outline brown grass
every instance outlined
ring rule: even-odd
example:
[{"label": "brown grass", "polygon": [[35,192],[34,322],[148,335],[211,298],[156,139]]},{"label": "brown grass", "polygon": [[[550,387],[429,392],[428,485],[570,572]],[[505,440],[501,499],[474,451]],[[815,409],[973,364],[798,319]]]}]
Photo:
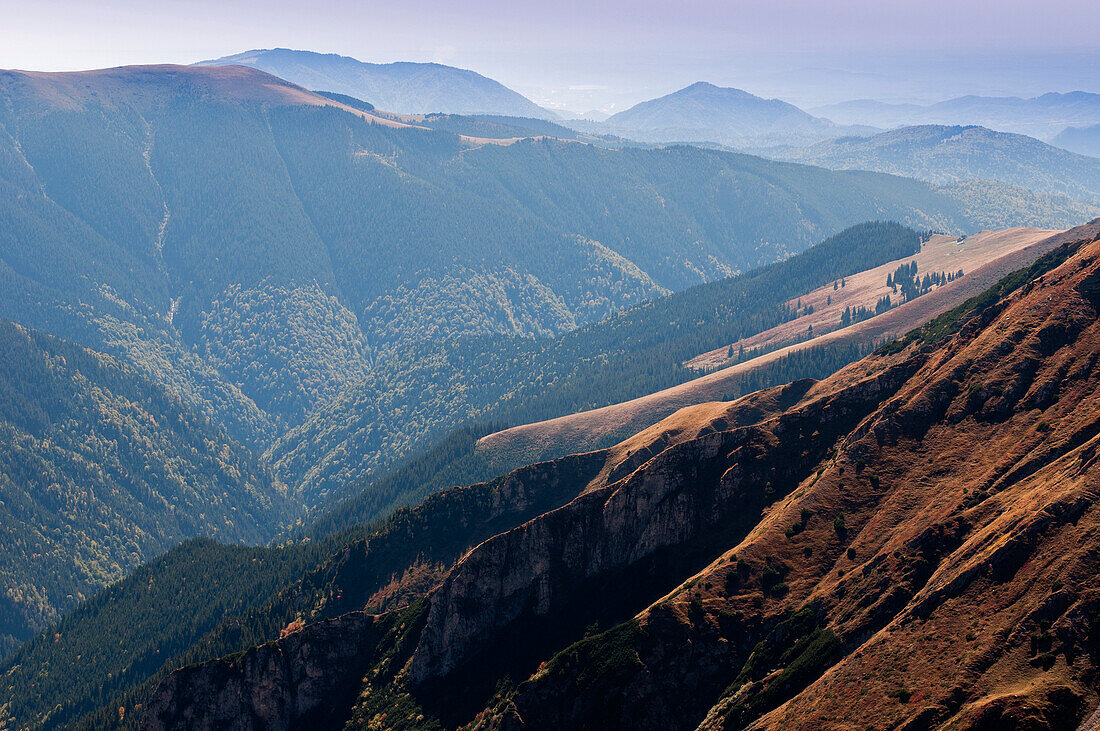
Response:
[{"label": "brown grass", "polygon": [[[964,269],[964,277],[869,320],[828,332],[815,338],[778,349],[754,359],[718,370],[665,390],[606,407],[516,427],[485,436],[478,443],[479,448],[510,455],[512,459],[547,459],[573,452],[590,451],[629,434],[640,432],[683,407],[721,399],[736,388],[741,376],[798,350],[828,343],[845,342],[869,343],[904,334],[995,284],[1004,275],[1028,265],[1064,241],[1063,235],[1036,229],[1008,229],[1000,232],[988,231],[971,237],[960,245],[953,244],[955,238],[941,237],[928,244],[915,258],[921,270]],[[847,302],[873,302],[886,291],[885,275],[910,258],[884,265],[849,278],[845,290],[852,289]],[[824,305],[826,296],[834,293],[831,285],[807,294],[802,303],[821,297],[821,314],[837,320],[846,304],[835,300],[832,309]],[[808,323],[795,325],[796,331],[805,330]]]}]

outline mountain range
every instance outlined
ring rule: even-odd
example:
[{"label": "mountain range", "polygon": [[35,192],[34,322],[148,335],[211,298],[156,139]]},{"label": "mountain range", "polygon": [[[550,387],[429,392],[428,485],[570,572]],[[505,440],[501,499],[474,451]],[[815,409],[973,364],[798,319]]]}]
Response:
[{"label": "mountain range", "polygon": [[[701,83],[580,132],[552,121],[488,78],[438,65],[378,65],[279,49],[208,62],[63,73],[0,71],[0,607],[0,729],[146,727],[786,727],[794,716],[813,724],[849,708],[860,720],[973,726],[1034,716],[1051,728],[1079,721],[1094,704],[1089,486],[1092,482],[1099,221],[1062,231],[1100,213],[1095,160],[1016,135],[975,127],[916,127],[882,133],[841,127],[780,102]],[[948,684],[917,663],[890,662],[918,639],[941,639],[966,622],[974,638],[937,643],[928,664],[971,669]],[[710,144],[710,135],[763,147],[779,161]],[[413,99],[445,101],[454,108],[402,110]],[[997,685],[996,663],[1022,685]],[[542,421],[569,416],[548,439]]]},{"label": "mountain range", "polygon": [[[1034,222],[1058,228],[1085,216],[1082,208],[1009,188],[941,186],[876,173],[834,172],[700,148],[616,149],[552,138],[482,138],[466,133],[501,123],[461,117],[458,133],[395,118],[352,99],[319,95],[258,70],[240,66],[158,66],[71,73],[0,72],[0,208],[6,220],[0,231],[0,316],[113,358],[138,381],[179,395],[181,417],[152,413],[152,419],[208,421],[244,465],[255,454],[265,467],[231,469],[246,484],[285,485],[285,496],[247,529],[224,531],[217,512],[156,528],[113,486],[97,498],[120,515],[117,533],[148,534],[124,552],[100,550],[92,572],[75,544],[61,545],[49,588],[32,572],[11,611],[6,634],[22,639],[94,589],[176,541],[202,534],[263,541],[297,519],[354,493],[479,413],[487,419],[546,418],[631,397],[691,377],[666,351],[637,366],[610,325],[571,340],[568,334],[665,294],[782,259],[860,220],[890,218],[924,229],[964,230]],[[740,312],[724,328],[765,327],[786,316],[783,304],[764,297],[758,311]],[[160,473],[141,490],[164,497],[180,489]],[[49,521],[31,510],[18,531],[44,530]],[[734,333],[722,332],[682,358],[725,343]],[[8,571],[37,552],[18,550]],[[984,214],[991,200],[1003,201],[994,216]],[[81,484],[71,471],[60,484]]]},{"label": "mountain range", "polygon": [[739,89],[719,87],[705,82],[698,82],[673,93],[641,103],[613,115],[601,125],[613,133],[649,142],[714,142],[738,147],[773,144],[805,144],[839,136],[872,131],[868,128],[840,126],[826,119],[815,117],[793,105],[777,99],[765,99]]},{"label": "mountain range", "polygon": [[873,100],[857,100],[816,108],[811,112],[842,124],[864,124],[884,128],[912,125],[978,125],[999,131],[1022,134],[1049,140],[1067,127],[1096,124],[1100,117],[1100,94],[1075,91],[1067,93],[1047,93],[1033,98],[963,96],[928,105],[887,103]]},{"label": "mountain range", "polygon": [[261,70],[309,89],[334,92],[358,98],[391,112],[416,114],[437,113],[460,114],[488,114],[556,120],[556,115],[496,81],[472,71],[434,63],[401,62],[381,64],[367,63],[344,56],[278,48],[254,50],[201,62],[200,66],[242,65]]},{"label": "mountain range", "polygon": [[1024,135],[994,131],[978,126],[954,127],[928,125],[903,128],[867,137],[847,137],[821,142],[805,148],[785,148],[762,151],[767,155],[781,159],[839,169],[863,169],[908,176],[942,184],[971,179],[993,180],[1084,201],[1100,202],[1100,159],[1073,153]]}]

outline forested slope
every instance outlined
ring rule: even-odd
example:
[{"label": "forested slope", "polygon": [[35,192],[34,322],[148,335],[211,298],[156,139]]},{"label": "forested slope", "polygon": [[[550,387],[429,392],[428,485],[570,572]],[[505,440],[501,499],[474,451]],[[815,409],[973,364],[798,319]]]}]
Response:
[{"label": "forested slope", "polygon": [[192,536],[206,535],[228,542],[264,542],[299,510],[284,488],[251,453],[202,416],[194,414],[184,403],[117,360],[0,320],[0,581],[0,648],[5,654],[70,608],[155,555]]},{"label": "forested slope", "polygon": [[[11,392],[30,404],[52,397],[33,388],[63,383],[61,406],[13,407],[5,488],[10,569],[15,578],[4,633],[19,639],[138,563],[193,535],[260,543],[332,496],[355,496],[391,467],[466,423],[545,417],[656,388],[680,377],[679,353],[790,316],[780,304],[782,273],[830,277],[912,243],[913,231],[885,225],[870,236],[847,233],[853,255],[832,254],[690,294],[617,319],[614,314],[667,294],[781,260],[860,221],[892,219],[916,228],[964,231],[991,217],[962,196],[913,180],[871,173],[837,172],[692,147],[617,150],[550,138],[498,145],[388,119],[249,68],[157,66],[62,74],[0,72],[0,316],[97,351],[11,330]],[[333,527],[364,521],[422,495],[401,482],[361,502]],[[1076,214],[1024,196],[1007,199],[994,215],[1005,223],[1038,215],[1063,224]],[[51,419],[23,423],[38,407]],[[46,352],[72,352],[56,363]]]},{"label": "forested slope", "polygon": [[[382,714],[399,726],[522,725],[695,727],[699,722],[780,726],[801,714],[839,713],[836,697],[859,697],[844,711],[905,721],[936,701],[935,718],[965,720],[991,706],[1009,720],[1028,710],[1080,720],[1089,685],[1093,557],[1073,519],[1092,524],[1088,476],[1095,468],[1095,394],[1096,243],[1071,242],[908,337],[822,383],[802,381],[730,402],[693,406],[611,449],[531,466],[489,483],[445,491],[375,527],[346,534],[313,556],[220,551],[207,543],[189,543],[75,613],[55,643],[46,636],[26,646],[4,677],[17,694],[8,711],[16,723],[73,724],[80,714],[93,727],[180,725],[199,716],[283,723],[267,713],[275,707],[307,722],[370,724]],[[109,697],[58,679],[77,667],[104,678],[120,660],[107,631],[120,616],[136,616],[157,630],[141,647],[182,648],[177,663],[225,654],[225,659],[182,669],[153,696],[140,680],[164,674],[150,665],[134,666],[112,690],[137,692]],[[220,625],[207,633],[201,615],[169,638],[142,591],[147,584],[166,597],[189,563],[209,571],[224,567],[226,585],[248,591]],[[1003,708],[996,671],[952,672],[974,647],[1030,682]],[[860,648],[885,644],[910,663],[885,663],[869,675]],[[214,606],[233,606],[218,586],[203,586],[198,593]],[[977,620],[1006,590],[1024,602],[998,601],[992,629]],[[284,581],[278,566],[301,567],[300,581]],[[61,673],[32,672],[53,657]],[[309,673],[291,681],[286,671],[308,667]],[[94,668],[82,665],[85,654],[102,659]]]}]

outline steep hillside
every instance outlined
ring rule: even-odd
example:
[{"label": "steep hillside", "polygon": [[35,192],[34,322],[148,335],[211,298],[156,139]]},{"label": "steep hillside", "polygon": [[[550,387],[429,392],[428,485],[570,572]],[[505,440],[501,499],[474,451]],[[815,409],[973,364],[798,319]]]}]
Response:
[{"label": "steep hillside", "polygon": [[886,128],[924,124],[949,125],[979,125],[1000,131],[1011,132],[1048,140],[1068,126],[1086,126],[1100,122],[1100,94],[1076,91],[1068,93],[1047,93],[1034,98],[966,96],[955,98],[929,105],[905,104],[893,104],[869,100],[859,100],[813,109],[813,113],[842,124],[866,124]]},{"label": "steep hillside", "polygon": [[428,580],[394,572],[398,608],[379,614],[350,610],[377,586],[379,557],[368,544],[344,552],[304,610],[275,641],[172,673],[142,707],[144,729],[196,727],[277,728],[320,724],[362,728],[548,728],[817,728],[843,717],[861,726],[1058,729],[1080,724],[1100,702],[1094,683],[1100,600],[1095,590],[1098,355],[1100,351],[1100,239],[1071,241],[918,331],[821,382],[801,381],[730,402],[694,405],[609,450],[525,468],[494,484],[493,510],[484,513],[485,485],[442,493],[408,516],[413,522],[432,513],[446,517],[436,530],[453,530],[467,514],[481,526],[519,496],[550,495],[538,486],[551,479],[559,506],[484,539],[472,532],[466,542],[477,545]]},{"label": "steep hillside", "polygon": [[904,128],[864,138],[848,137],[822,142],[807,148],[767,151],[768,156],[837,169],[865,169],[914,177],[941,184],[972,179],[993,180],[1095,203],[1100,202],[1100,159],[1068,152],[1026,136],[992,131],[982,127],[921,126]]},{"label": "steep hillside", "polygon": [[[906,332],[985,288],[1008,272],[1026,265],[1063,241],[1062,231],[1016,228],[982,232],[964,237],[935,234],[923,239],[919,250],[911,256],[901,257],[798,295],[787,302],[800,316],[769,329],[693,357],[687,364],[702,371],[729,365],[755,352],[766,351],[808,339],[811,333],[816,338],[853,324],[871,320],[909,301],[920,299],[921,312],[913,312],[908,323],[897,321],[895,335]],[[906,266],[911,286],[891,278]],[[1079,235],[1085,229],[1079,228],[1069,235]],[[935,282],[922,280],[926,277],[937,277]],[[973,273],[972,281],[966,281],[967,273]],[[965,281],[955,286],[956,279]],[[846,322],[844,311],[850,313]]]},{"label": "steep hillside", "polygon": [[705,82],[700,82],[665,96],[644,102],[611,116],[603,125],[611,131],[636,139],[657,142],[709,141],[737,146],[775,144],[803,144],[854,132],[826,120],[814,117],[795,106],[777,99],[764,99],[739,89],[718,87]]},{"label": "steep hillside", "polygon": [[5,590],[0,594],[0,655],[6,653],[105,585],[123,577],[135,567],[186,538],[205,535],[229,542],[268,540],[299,508],[250,452],[229,438],[221,429],[191,411],[175,397],[116,360],[0,320],[0,576]]},{"label": "steep hillside", "polygon": [[345,56],[287,49],[266,49],[250,51],[200,63],[200,66],[242,65],[259,69],[309,89],[331,91],[356,97],[387,111],[415,114],[436,113],[463,114],[489,114],[552,119],[557,116],[496,81],[471,71],[433,63],[402,62],[383,64],[367,63]]},{"label": "steep hillside", "polygon": [[1068,127],[1050,140],[1051,144],[1083,155],[1089,155],[1100,158],[1100,123],[1089,126],[1081,127]]},{"label": "steep hillside", "polygon": [[[693,369],[715,370],[682,383],[632,399],[589,411],[577,411],[554,419],[517,426],[483,438],[479,445],[490,453],[515,455],[519,459],[543,459],[572,452],[593,449],[646,427],[686,405],[735,395],[776,383],[768,374],[776,372],[795,378],[815,375],[813,364],[820,359],[828,363],[835,352],[854,353],[861,347],[871,349],[922,324],[984,290],[1012,271],[1028,265],[1067,240],[1100,233],[1100,221],[1050,237],[1035,230],[992,232],[975,237],[976,245],[958,247],[930,245],[931,252],[904,257],[853,276],[851,293],[837,281],[811,291],[803,291],[783,303],[794,316],[754,335],[691,358],[685,364]],[[874,304],[889,289],[885,285],[886,274],[901,263],[950,260],[953,253],[963,265],[966,247],[985,263],[971,269],[967,263],[963,277],[875,316]],[[861,302],[874,316],[845,326],[841,309],[858,307]],[[837,305],[828,302],[836,291]]]}]

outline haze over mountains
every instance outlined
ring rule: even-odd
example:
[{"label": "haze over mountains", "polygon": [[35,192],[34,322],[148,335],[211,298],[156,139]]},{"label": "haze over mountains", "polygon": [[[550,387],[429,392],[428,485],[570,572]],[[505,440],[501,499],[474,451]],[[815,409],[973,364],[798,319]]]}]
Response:
[{"label": "haze over mountains", "polygon": [[964,96],[928,105],[886,103],[873,100],[858,100],[816,108],[810,111],[843,124],[864,124],[888,128],[910,125],[979,125],[1002,131],[1018,133],[1049,140],[1067,127],[1095,124],[1100,116],[1100,94],[1076,91],[1068,93],[1048,93],[1033,98]]},{"label": "haze over mountains", "polygon": [[1068,127],[1051,140],[1052,144],[1075,152],[1100,158],[1100,123],[1089,126],[1081,127]]},{"label": "haze over mountains", "polygon": [[638,139],[656,142],[710,141],[739,147],[755,145],[812,143],[823,139],[856,133],[859,129],[842,127],[824,119],[814,117],[791,104],[775,99],[763,99],[739,89],[723,88],[704,82],[699,82],[671,94],[641,103],[610,117],[605,123],[610,130]]},{"label": "haze over mountains", "polygon": [[[0,462],[0,728],[545,728],[781,728],[838,717],[979,730],[1032,718],[1036,729],[1074,726],[1094,707],[1100,628],[1091,526],[1095,466],[1100,160],[998,128],[923,124],[884,131],[814,116],[788,103],[702,82],[599,121],[562,121],[492,79],[439,64],[367,64],[345,57],[275,48],[205,62],[60,73],[0,71]],[[1087,148],[1094,94],[947,105],[959,112],[1057,126],[1058,113],[1081,126],[1057,138]]]},{"label": "haze over mountains", "polygon": [[993,131],[982,127],[929,125],[907,127],[867,137],[846,137],[823,142],[804,148],[787,148],[763,151],[768,156],[837,169],[874,170],[944,183],[976,178],[999,181],[1084,201],[1100,202],[1100,158],[1076,154],[1023,135]]},{"label": "haze over mountains", "polygon": [[[527,387],[544,399],[539,416],[605,403],[624,391],[601,391],[584,368],[568,393],[533,385],[537,377],[562,378],[574,369],[567,350],[519,365],[516,348],[541,350],[530,338],[559,336],[660,295],[781,259],[859,220],[889,217],[923,229],[971,230],[1034,220],[1062,227],[1081,213],[1021,192],[991,219],[968,201],[969,191],[874,173],[831,172],[698,147],[612,150],[571,141],[529,139],[502,145],[403,122],[333,100],[251,68],[157,66],[62,74],[4,72],[0,77],[3,230],[0,234],[0,315],[110,355],[133,369],[135,378],[172,390],[198,423],[207,418],[233,442],[262,455],[286,489],[289,504],[262,527],[224,533],[233,538],[271,536],[291,517],[353,492],[368,479],[509,396],[523,404]],[[176,540],[208,532],[223,519],[216,512],[156,534],[121,496],[105,508],[119,512],[117,531],[155,533],[124,557],[109,552],[93,575],[103,582]],[[12,609],[9,634],[21,638],[88,593],[80,557],[61,550],[73,573],[48,594],[24,591]],[[34,511],[24,514],[18,531],[40,530]],[[595,364],[608,354],[593,344],[579,351]],[[163,496],[171,485],[124,488]],[[656,382],[621,378],[620,387]],[[682,377],[672,363],[660,378]]]},{"label": "haze over mountains", "polygon": [[342,93],[365,100],[379,108],[398,113],[490,114],[555,120],[556,115],[497,82],[474,72],[434,63],[403,62],[383,64],[365,63],[349,57],[287,49],[268,49],[250,51],[199,63],[200,66],[223,65],[243,65],[259,69],[309,89]]}]

